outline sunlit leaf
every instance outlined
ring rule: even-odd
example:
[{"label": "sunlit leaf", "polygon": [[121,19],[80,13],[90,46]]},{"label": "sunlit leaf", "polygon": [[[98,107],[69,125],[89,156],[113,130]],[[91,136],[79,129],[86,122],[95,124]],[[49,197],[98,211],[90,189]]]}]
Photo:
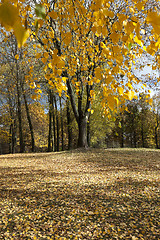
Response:
[{"label": "sunlit leaf", "polygon": [[44,6],[40,4],[36,4],[35,11],[37,17],[44,19],[46,18],[46,11]]},{"label": "sunlit leaf", "polygon": [[7,1],[6,1],[0,5],[0,23],[4,26],[8,28],[6,29],[10,29],[14,27],[13,26],[16,22],[17,21],[18,21],[19,16],[19,12],[17,8],[13,5]]},{"label": "sunlit leaf", "polygon": [[19,55],[17,53],[15,56],[16,61],[17,60],[19,59]]},{"label": "sunlit leaf", "polygon": [[20,22],[18,22],[13,26],[14,28],[14,33],[16,37],[18,44],[19,49],[21,47],[22,47],[28,38],[30,34],[29,30],[25,29],[26,28],[22,26]]}]

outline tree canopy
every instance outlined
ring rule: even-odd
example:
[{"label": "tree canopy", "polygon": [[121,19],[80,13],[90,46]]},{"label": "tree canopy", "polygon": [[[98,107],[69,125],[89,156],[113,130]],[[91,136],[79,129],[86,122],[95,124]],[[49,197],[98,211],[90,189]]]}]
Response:
[{"label": "tree canopy", "polygon": [[[91,110],[92,104],[96,96],[95,88],[99,87],[99,95],[101,95],[101,103],[104,115],[110,115],[115,111],[127,100],[131,100],[136,97],[135,94],[136,87],[140,80],[133,74],[132,67],[135,63],[135,59],[145,53],[149,54],[155,57],[156,64],[155,68],[159,68],[160,60],[158,52],[160,44],[160,29],[159,0],[153,0],[135,1],[125,0],[121,1],[103,0],[90,1],[82,0],[65,0],[50,1],[46,0],[37,2],[35,1],[27,1],[3,0],[0,6],[0,23],[4,27],[2,30],[5,36],[9,31],[13,32],[17,40],[18,47],[23,48],[29,41],[33,42],[35,49],[35,57],[41,60],[44,66],[43,70],[46,85],[54,92],[58,92],[60,96],[65,92],[70,101],[76,120],[78,124],[79,134],[78,146],[83,147],[87,145],[87,137],[86,135],[87,123]],[[20,58],[17,53],[14,58]],[[33,76],[31,71],[28,73]]]}]

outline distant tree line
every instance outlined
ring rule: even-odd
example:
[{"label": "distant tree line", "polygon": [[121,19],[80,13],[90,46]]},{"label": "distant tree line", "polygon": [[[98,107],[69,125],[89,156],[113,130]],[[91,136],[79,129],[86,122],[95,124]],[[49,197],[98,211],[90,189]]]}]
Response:
[{"label": "distant tree line", "polygon": [[[14,108],[13,115],[9,105],[7,105],[7,99],[5,99],[4,104],[1,104],[0,119],[0,153],[30,152],[37,151],[61,151],[71,149],[77,147],[78,133],[78,127],[68,99],[63,96],[60,97],[50,90],[46,102],[43,100],[38,101],[28,100],[28,104],[26,109],[25,103],[25,99],[21,97],[21,118],[19,118],[18,105],[18,101],[16,101]],[[113,118],[109,119],[100,113],[100,108],[98,100],[94,105],[92,113],[88,121],[87,141],[90,147],[99,147],[110,148],[114,147],[149,148],[160,148],[160,131],[159,127],[160,123],[159,101],[159,97],[153,97],[152,107],[147,101],[147,94],[140,94],[138,98],[127,103],[125,110],[120,108],[117,114],[113,116]],[[29,124],[27,117],[27,110],[29,113],[34,139],[34,150],[33,147],[33,141]],[[20,137],[23,137],[23,152],[22,149]],[[19,125],[19,121],[21,121],[22,130],[20,133]]]}]

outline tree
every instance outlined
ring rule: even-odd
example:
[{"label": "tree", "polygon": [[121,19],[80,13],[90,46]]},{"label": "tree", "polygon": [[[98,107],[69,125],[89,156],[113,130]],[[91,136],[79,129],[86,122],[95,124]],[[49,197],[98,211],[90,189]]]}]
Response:
[{"label": "tree", "polygon": [[153,98],[153,111],[155,118],[155,140],[156,148],[159,149],[160,147],[160,133],[159,129],[160,123],[160,96],[158,95],[154,95]]},{"label": "tree", "polygon": [[126,117],[125,126],[126,124],[126,135],[128,136],[127,140],[130,142],[130,146],[135,148],[138,147],[138,134],[139,118],[138,101],[136,100],[132,100],[131,102],[127,104],[128,111],[125,113]]},{"label": "tree", "polygon": [[[45,77],[50,85],[61,95],[63,91],[67,91],[79,130],[78,139],[78,147],[87,147],[87,122],[89,118],[91,106],[93,102],[95,93],[95,86],[100,85],[103,90],[103,94],[102,105],[106,114],[110,114],[110,112],[116,111],[120,103],[125,99],[130,100],[134,97],[134,93],[132,83],[140,82],[131,71],[132,63],[134,60],[135,55],[141,55],[144,50],[153,55],[158,49],[159,45],[158,41],[160,28],[157,23],[160,17],[157,10],[158,1],[154,1],[155,5],[150,3],[150,1],[146,1],[142,3],[138,1],[91,1],[81,1],[60,0],[56,1],[43,1],[35,6],[35,11],[37,20],[33,28],[33,8],[29,6],[24,8],[23,1],[19,1],[19,8],[22,12],[21,21],[19,25],[17,20],[19,17],[18,9],[15,5],[5,1],[1,4],[0,9],[1,16],[0,21],[7,29],[12,28],[17,38],[19,48],[23,45],[28,36],[28,31],[27,27],[31,29],[33,38],[42,45],[42,61],[45,66],[44,70],[46,71]],[[153,27],[151,34],[155,40],[149,42],[148,47],[144,46],[144,29],[141,32],[140,25],[144,27],[148,24]],[[125,81],[120,77],[126,75]],[[7,13],[9,18],[5,17]]]}]

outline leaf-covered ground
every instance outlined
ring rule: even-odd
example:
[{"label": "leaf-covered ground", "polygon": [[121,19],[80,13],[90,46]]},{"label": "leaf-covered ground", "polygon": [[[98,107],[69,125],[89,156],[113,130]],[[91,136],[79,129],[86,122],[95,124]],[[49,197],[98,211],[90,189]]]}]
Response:
[{"label": "leaf-covered ground", "polygon": [[95,150],[80,151],[76,150],[71,152],[4,155],[0,155],[0,239],[13,239],[17,240],[34,239],[94,239],[146,239],[150,240],[155,239],[160,239],[160,151],[156,150],[134,150],[128,149],[120,150],[116,149],[100,150]]}]

